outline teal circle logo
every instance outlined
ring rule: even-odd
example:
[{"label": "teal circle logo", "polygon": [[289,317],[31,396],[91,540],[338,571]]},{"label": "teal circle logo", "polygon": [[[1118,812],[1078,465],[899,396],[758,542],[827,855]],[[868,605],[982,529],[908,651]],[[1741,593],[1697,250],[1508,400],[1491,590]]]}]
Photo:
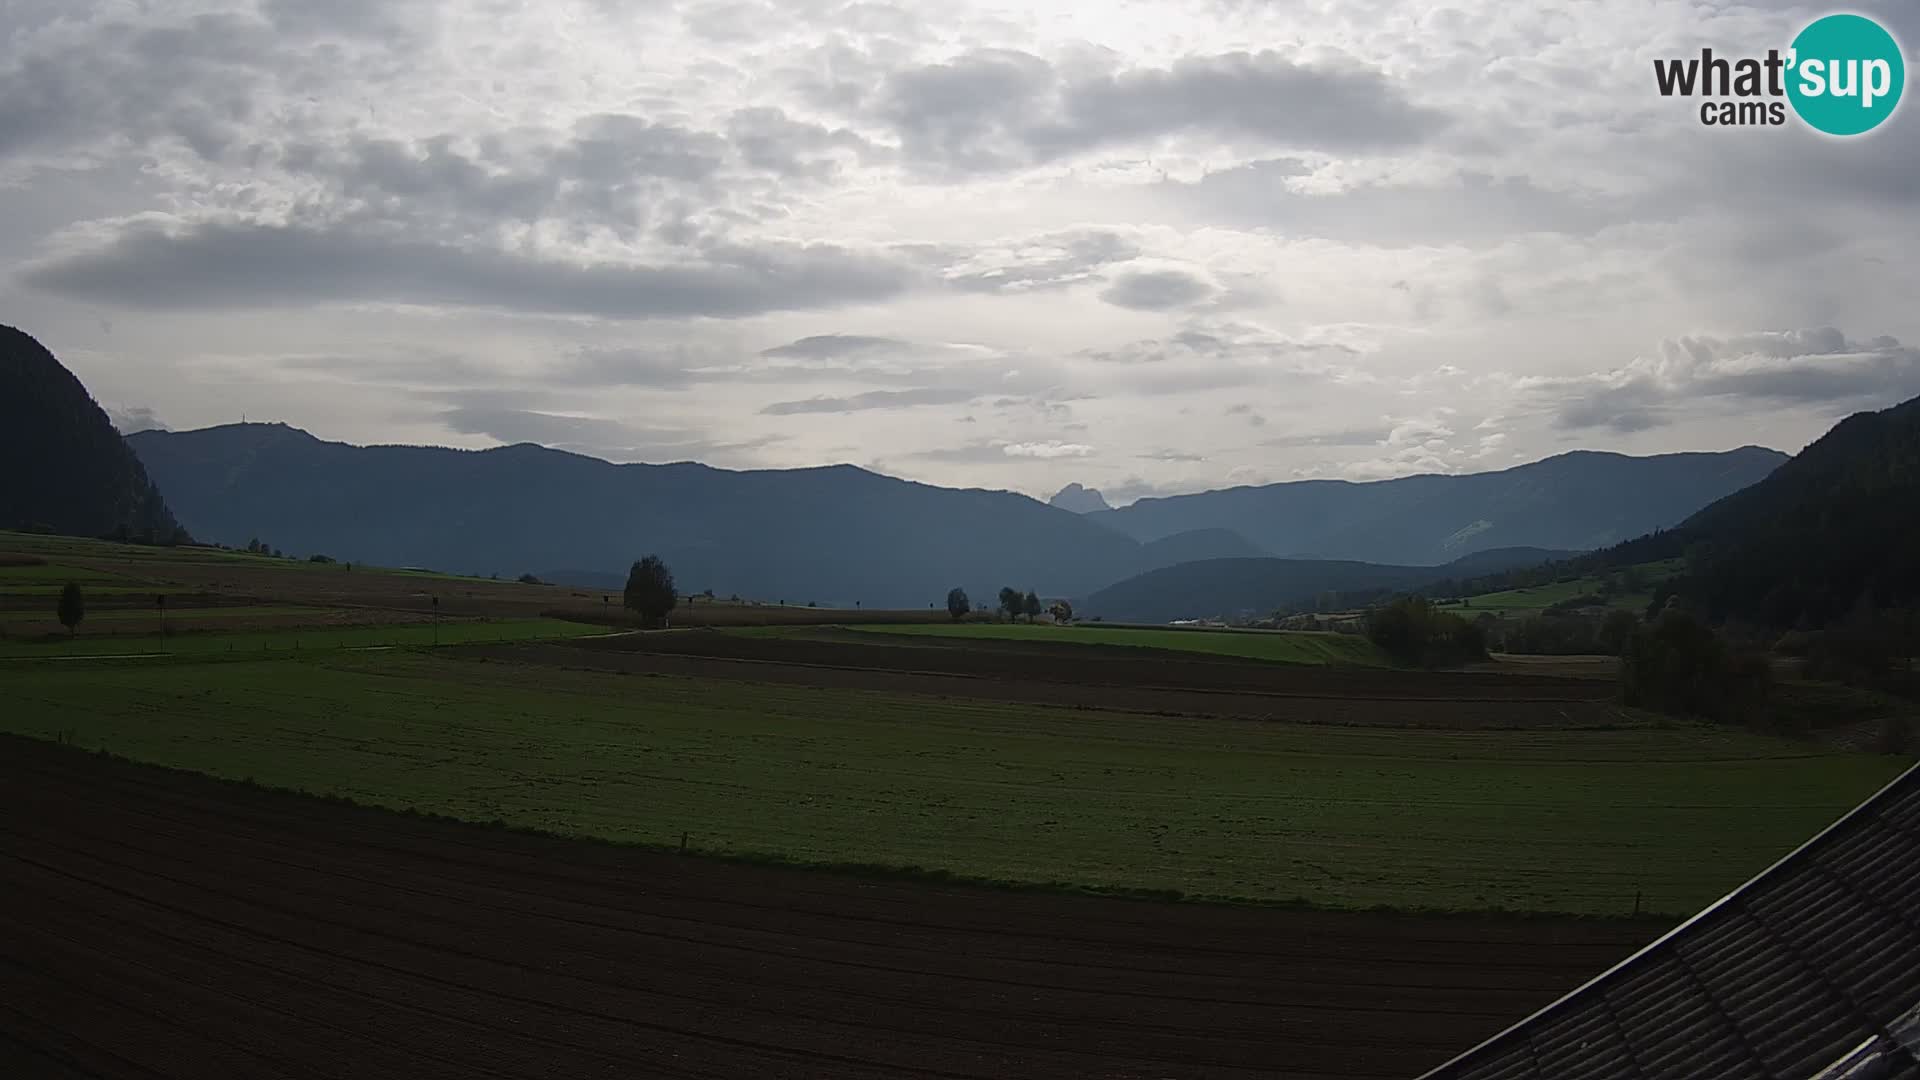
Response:
[{"label": "teal circle logo", "polygon": [[1791,44],[1787,93],[1795,112],[1810,126],[1832,136],[1853,136],[1873,130],[1892,115],[1904,89],[1905,63],[1900,47],[1892,35],[1875,21],[1856,14],[1832,14],[1816,20],[1804,28]]}]

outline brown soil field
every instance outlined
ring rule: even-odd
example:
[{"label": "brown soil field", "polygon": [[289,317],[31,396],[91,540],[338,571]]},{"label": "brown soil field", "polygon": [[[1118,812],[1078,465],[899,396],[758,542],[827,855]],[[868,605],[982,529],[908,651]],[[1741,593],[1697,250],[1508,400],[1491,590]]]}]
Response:
[{"label": "brown soil field", "polygon": [[1499,685],[1459,697],[1413,697],[1393,682],[1403,677],[1418,682],[1424,673],[1374,672],[1385,692],[1373,694],[1314,685],[1318,668],[1292,668],[1309,674],[1286,689],[1266,692],[1132,685],[1076,679],[1071,664],[1053,669],[1043,678],[801,663],[700,655],[690,652],[634,648],[629,637],[574,642],[462,646],[465,651],[498,659],[584,669],[926,695],[949,698],[1176,715],[1268,720],[1295,723],[1453,730],[1527,730],[1641,727],[1650,721],[1609,701],[1533,697],[1520,688],[1508,696],[1496,696]]},{"label": "brown soil field", "polygon": [[736,864],[414,818],[125,763],[52,745],[7,738],[0,746],[0,1075],[30,1077],[790,1077],[879,1078],[1410,1077],[1501,1028],[1619,959],[1664,928],[1660,923],[1319,912],[1172,904],[939,886]]}]

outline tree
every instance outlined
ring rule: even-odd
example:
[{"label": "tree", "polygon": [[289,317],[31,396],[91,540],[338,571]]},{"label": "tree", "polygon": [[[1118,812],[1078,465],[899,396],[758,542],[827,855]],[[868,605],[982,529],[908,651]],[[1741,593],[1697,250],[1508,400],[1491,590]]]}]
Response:
[{"label": "tree", "polygon": [[1638,627],[1638,620],[1631,611],[1617,609],[1610,612],[1603,621],[1597,633],[1600,644],[1610,655],[1619,656],[1624,653]]},{"label": "tree", "polygon": [[58,603],[58,619],[69,631],[71,636],[77,632],[77,627],[84,618],[84,602],[81,587],[77,583],[69,581],[63,588]]},{"label": "tree", "polygon": [[665,619],[678,604],[678,596],[673,576],[666,564],[656,555],[651,554],[632,564],[623,596],[623,605],[638,614],[649,623]]},{"label": "tree", "polygon": [[1384,652],[1399,663],[1432,666],[1486,659],[1485,633],[1482,627],[1450,612],[1438,611],[1422,597],[1408,595],[1369,611],[1367,618],[1367,636]]},{"label": "tree", "polygon": [[947,609],[950,615],[955,621],[959,621],[972,610],[968,596],[963,589],[957,587],[950,590],[947,596]]},{"label": "tree", "polygon": [[1035,592],[1029,591],[1025,596],[1022,607],[1030,623],[1043,611],[1040,599]]},{"label": "tree", "polygon": [[1073,618],[1073,608],[1067,600],[1062,599],[1054,603],[1049,610],[1056,622],[1064,624],[1070,622]]},{"label": "tree", "polygon": [[1010,621],[1015,621],[1020,613],[1024,610],[1024,598],[1017,589],[1007,586],[1001,588],[998,595],[998,609],[1006,614]]},{"label": "tree", "polygon": [[1626,704],[1682,715],[1694,715],[1722,721],[1733,721],[1758,715],[1769,688],[1770,672],[1764,657],[1735,654],[1709,625],[1676,606],[1636,631],[1621,658],[1622,695]]}]

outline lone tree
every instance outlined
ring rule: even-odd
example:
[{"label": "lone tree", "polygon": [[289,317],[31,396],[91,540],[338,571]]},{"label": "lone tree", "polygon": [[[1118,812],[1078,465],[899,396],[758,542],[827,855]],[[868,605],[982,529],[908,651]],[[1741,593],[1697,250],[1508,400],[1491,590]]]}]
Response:
[{"label": "lone tree", "polygon": [[999,610],[1005,613],[1010,621],[1015,621],[1024,608],[1024,600],[1021,594],[1017,589],[1008,586],[1002,588],[998,593]]},{"label": "lone tree", "polygon": [[957,587],[950,590],[947,596],[947,609],[951,617],[957,622],[970,612],[971,608],[969,597],[963,589]]},{"label": "lone tree", "polygon": [[1069,601],[1062,599],[1054,603],[1049,610],[1056,622],[1063,624],[1071,622],[1074,614],[1073,609]]},{"label": "lone tree", "polygon": [[71,637],[76,633],[78,624],[84,619],[84,602],[81,587],[77,583],[69,581],[64,587],[60,595],[57,612],[59,620],[69,631]]},{"label": "lone tree", "polygon": [[1023,609],[1030,623],[1042,612],[1042,605],[1040,600],[1035,592],[1029,591],[1026,595],[1023,602]]},{"label": "lone tree", "polygon": [[624,606],[636,612],[649,623],[665,619],[678,603],[678,596],[672,572],[657,555],[649,555],[633,564],[623,597]]}]

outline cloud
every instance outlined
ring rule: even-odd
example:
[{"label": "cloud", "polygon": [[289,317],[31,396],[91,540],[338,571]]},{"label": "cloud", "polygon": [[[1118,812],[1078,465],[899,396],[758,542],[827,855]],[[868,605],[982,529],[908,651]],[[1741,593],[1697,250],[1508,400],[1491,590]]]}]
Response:
[{"label": "cloud", "polygon": [[110,422],[117,432],[123,435],[130,435],[137,432],[150,430],[169,431],[170,427],[158,419],[151,408],[143,407],[106,408]]},{"label": "cloud", "polygon": [[1006,444],[1002,448],[1003,453],[1011,457],[1047,459],[1087,457],[1094,452],[1094,447],[1088,445],[1055,441],[1044,441]]},{"label": "cloud", "polygon": [[1664,341],[1653,355],[1640,357],[1623,367],[1582,376],[1522,378],[1515,385],[1551,406],[1554,426],[1564,430],[1608,429],[1622,434],[1668,425],[1685,411],[1715,404],[1727,408],[1890,404],[1920,394],[1920,351],[1884,335],[1867,342],[1850,341],[1837,329],[1829,327],[1718,337],[1684,337]]},{"label": "cloud", "polygon": [[1261,440],[1261,446],[1278,448],[1339,447],[1367,446],[1386,443],[1393,430],[1388,427],[1357,427],[1345,429],[1312,433],[1297,433]]},{"label": "cloud", "polygon": [[1193,305],[1212,296],[1216,291],[1212,285],[1193,274],[1178,270],[1145,270],[1125,272],[1117,276],[1109,287],[1100,294],[1101,299],[1116,306],[1140,311],[1161,311]]},{"label": "cloud", "polygon": [[1447,124],[1443,113],[1413,104],[1400,88],[1377,70],[1355,63],[1305,64],[1272,51],[1185,56],[1167,66],[1093,69],[1084,63],[1061,67],[1033,53],[1001,48],[973,50],[943,62],[899,70],[889,76],[872,107],[873,116],[894,131],[907,158],[925,169],[951,174],[1004,171],[1044,164],[1086,151],[1123,144],[1146,145],[1172,136],[1196,136],[1259,145],[1349,151],[1367,151],[1411,145],[1432,136]]},{"label": "cloud", "polygon": [[1028,462],[1089,457],[1096,452],[1090,445],[1052,440],[1018,442],[982,439],[969,442],[959,446],[935,448],[913,452],[904,456],[924,461],[968,465],[1006,465]]},{"label": "cloud", "polygon": [[822,413],[846,413],[880,409],[894,409],[926,405],[953,404],[967,401],[976,396],[969,391],[956,389],[924,388],[904,391],[870,391],[846,397],[816,397],[803,400],[780,402],[768,405],[759,411],[764,415],[788,415]]},{"label": "cloud", "polygon": [[410,303],[636,319],[700,316],[729,317],[875,301],[900,294],[914,282],[913,271],[893,260],[825,244],[709,248],[678,264],[581,263],[309,227],[244,223],[180,225],[142,219],[126,223],[98,242],[60,252],[28,266],[21,277],[29,286],[67,296],[140,308],[239,308],[337,302]]},{"label": "cloud", "polygon": [[774,443],[782,437],[767,436],[745,441],[715,441],[696,430],[683,428],[640,428],[620,421],[589,416],[559,414],[496,406],[460,405],[438,414],[447,429],[464,434],[482,434],[506,444],[531,443],[613,461],[642,461],[725,460]]},{"label": "cloud", "polygon": [[930,255],[943,263],[942,276],[949,286],[966,292],[1014,294],[1057,289],[1097,279],[1104,266],[1132,260],[1142,253],[1138,245],[1117,231],[1097,229],[1079,229],[1026,238],[1013,243],[987,243],[971,249],[940,249]]}]

